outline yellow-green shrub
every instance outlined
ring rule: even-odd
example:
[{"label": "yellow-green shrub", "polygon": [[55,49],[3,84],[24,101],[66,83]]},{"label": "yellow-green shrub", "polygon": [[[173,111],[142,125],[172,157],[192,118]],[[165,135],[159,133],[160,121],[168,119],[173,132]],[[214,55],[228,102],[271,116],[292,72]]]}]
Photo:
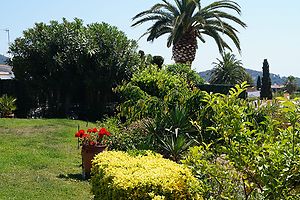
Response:
[{"label": "yellow-green shrub", "polygon": [[94,158],[93,163],[91,183],[92,185],[92,191],[95,196],[95,199],[125,199],[139,199],[143,200],[152,199],[202,199],[201,194],[202,189],[200,184],[193,176],[189,169],[169,160],[165,159],[160,155],[147,152],[146,155],[133,156],[121,151],[108,151],[99,154]]}]

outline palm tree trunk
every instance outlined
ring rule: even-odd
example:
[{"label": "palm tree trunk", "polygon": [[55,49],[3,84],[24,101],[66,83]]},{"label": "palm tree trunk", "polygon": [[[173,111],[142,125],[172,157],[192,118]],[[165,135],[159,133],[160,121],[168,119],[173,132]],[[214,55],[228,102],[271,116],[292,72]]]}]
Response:
[{"label": "palm tree trunk", "polygon": [[179,41],[174,44],[172,49],[173,57],[174,61],[177,63],[182,63],[191,65],[195,58],[197,46],[197,40],[195,31],[190,31],[183,35]]}]

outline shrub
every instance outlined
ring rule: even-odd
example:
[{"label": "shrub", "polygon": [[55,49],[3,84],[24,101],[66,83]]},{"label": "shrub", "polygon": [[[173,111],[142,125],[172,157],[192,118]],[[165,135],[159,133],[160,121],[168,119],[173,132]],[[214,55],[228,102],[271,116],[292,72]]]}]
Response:
[{"label": "shrub", "polygon": [[167,159],[163,159],[160,155],[149,152],[143,156],[133,156],[124,152],[116,151],[108,151],[97,155],[93,161],[92,176],[91,181],[92,187],[92,191],[96,199],[106,200],[107,199],[142,199],[140,200],[155,199],[202,199],[201,194],[202,189],[200,183],[193,176],[190,170]]},{"label": "shrub", "polygon": [[[144,121],[146,128],[146,136],[144,128],[137,131],[132,131],[124,130],[120,138],[125,139],[126,143],[123,147],[127,146],[131,143],[135,144],[134,148],[140,149],[139,141],[146,141],[147,146],[152,145],[151,149],[163,154],[166,157],[171,158],[178,162],[184,153],[192,143],[194,137],[195,129],[190,122],[196,116],[194,108],[199,109],[199,101],[204,95],[194,86],[204,82],[195,71],[191,70],[189,66],[185,65],[176,64],[167,66],[161,69],[151,65],[144,69],[138,71],[134,74],[129,83],[126,83],[116,89],[120,94],[123,101],[119,107],[120,116],[126,117],[126,124],[138,123],[142,126]],[[146,121],[143,119],[151,119]],[[128,150],[124,148],[120,150]],[[196,103],[198,107],[195,107]]]},{"label": "shrub", "polygon": [[242,173],[239,173],[234,167],[232,163],[228,161],[224,154],[218,157],[214,153],[212,149],[210,149],[209,145],[204,145],[202,146],[198,146],[191,148],[185,159],[183,163],[190,167],[197,178],[201,180],[203,183],[204,192],[203,197],[206,199],[243,199],[243,188]]},{"label": "shrub", "polygon": [[169,111],[170,112],[163,113],[155,119],[146,121],[145,128],[148,134],[152,136],[153,143],[155,147],[154,151],[161,153],[165,158],[169,158],[174,161],[179,162],[183,155],[188,149],[191,145],[192,146],[195,142],[197,131],[190,121],[190,117],[187,112],[186,108],[176,107],[176,108]]},{"label": "shrub", "polygon": [[[240,189],[235,183],[232,178],[227,179],[228,181],[223,182],[224,174],[220,173],[222,168],[216,164],[215,159],[222,158],[231,165],[228,169],[224,169],[229,177],[233,176],[229,174],[236,171],[243,178],[236,181],[242,181],[243,188],[241,196],[245,199],[299,199],[300,155],[299,157],[300,147],[300,111],[299,100],[290,101],[281,97],[275,101],[264,102],[256,107],[254,103],[238,98],[239,94],[246,88],[242,83],[242,87],[238,86],[230,91],[230,95],[212,94],[206,94],[204,100],[206,104],[204,111],[203,119],[209,120],[209,123],[203,123],[203,120],[195,123],[202,136],[204,141],[213,147],[208,150],[213,158],[198,155],[202,153],[201,151],[194,153],[192,157],[187,161],[193,169],[198,178],[205,183],[207,188],[216,188],[215,181],[207,181],[207,177],[212,175],[216,177],[220,186],[224,191],[223,196],[227,198],[232,199],[231,193],[226,191],[231,188],[235,188],[236,193]],[[203,162],[212,169],[218,169],[208,173],[203,170]]]},{"label": "shrub", "polygon": [[166,112],[170,109],[174,108],[179,105],[184,105],[186,101],[194,92],[194,85],[201,83],[202,80],[195,72],[183,65],[175,65],[167,66],[166,69],[159,69],[155,66],[151,65],[146,68],[138,71],[134,74],[129,83],[125,83],[117,87],[116,90],[120,95],[123,102],[119,107],[120,115],[122,116],[126,116],[127,121],[133,121],[144,118],[154,118],[158,116],[163,112]]},{"label": "shrub", "polygon": [[16,110],[16,99],[14,97],[6,95],[5,93],[1,98],[0,96],[0,116],[7,117],[8,117],[12,114],[14,113],[12,112]]},{"label": "shrub", "polygon": [[143,120],[138,120],[124,127],[117,132],[114,132],[112,136],[112,140],[111,149],[116,150],[126,151],[131,150],[144,150],[153,149],[153,144],[152,135],[147,133],[145,129],[144,123],[145,123],[150,119],[141,119]]}]

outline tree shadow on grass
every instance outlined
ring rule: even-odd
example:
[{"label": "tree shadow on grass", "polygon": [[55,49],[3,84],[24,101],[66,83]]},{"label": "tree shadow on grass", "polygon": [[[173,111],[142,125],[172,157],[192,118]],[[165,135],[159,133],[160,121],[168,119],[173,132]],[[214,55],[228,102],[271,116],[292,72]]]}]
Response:
[{"label": "tree shadow on grass", "polygon": [[80,181],[88,181],[88,179],[84,179],[81,173],[78,173],[74,174],[59,174],[57,177],[61,179],[69,180]]}]

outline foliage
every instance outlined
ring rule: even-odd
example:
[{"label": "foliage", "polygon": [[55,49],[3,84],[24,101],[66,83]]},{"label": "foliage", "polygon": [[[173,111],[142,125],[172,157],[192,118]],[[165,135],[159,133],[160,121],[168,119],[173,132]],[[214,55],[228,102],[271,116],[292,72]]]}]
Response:
[{"label": "foliage", "polygon": [[110,132],[107,131],[106,128],[99,128],[101,129],[93,128],[94,129],[89,128],[86,132],[82,129],[77,131],[75,135],[78,139],[78,144],[82,146],[100,146],[109,144],[108,139],[107,137],[111,136]]},{"label": "foliage", "polygon": [[217,58],[217,62],[212,63],[215,65],[211,73],[210,81],[208,81],[212,84],[227,84],[231,85],[240,84],[248,79],[249,79],[249,75],[243,67],[241,61],[236,59],[235,55],[230,53],[224,53],[222,56],[222,60],[218,59]]},{"label": "foliage", "polygon": [[288,76],[288,77],[285,84],[285,88],[289,94],[293,94],[297,89],[298,87],[297,85],[296,78],[292,76]]},{"label": "foliage", "polygon": [[[154,118],[159,115],[163,112],[166,112],[170,109],[176,107],[176,105],[182,104],[186,97],[193,90],[189,86],[187,82],[187,76],[179,75],[174,74],[165,69],[159,69],[155,66],[150,66],[145,69],[137,72],[133,74],[133,76],[129,82],[124,84],[117,87],[116,91],[120,93],[122,101],[123,101],[119,107],[120,115],[127,118],[127,121],[131,122],[137,120],[145,118]],[[170,68],[171,66],[167,67]]]},{"label": "foliage", "polygon": [[187,110],[181,107],[176,107],[176,108],[169,111],[170,112],[163,113],[153,120],[149,120],[144,123],[146,131],[152,140],[152,146],[154,146],[153,151],[159,152],[165,157],[170,159],[176,162],[180,162],[180,160],[189,147],[195,145],[197,137],[196,136],[196,129],[192,125],[190,117]]},{"label": "foliage", "polygon": [[[152,24],[143,35],[148,35],[147,41],[151,41],[165,34],[169,34],[167,42],[167,46],[169,47],[173,44],[173,57],[176,63],[190,63],[194,60],[197,46],[197,37],[203,42],[205,42],[204,35],[210,36],[215,40],[220,52],[223,52],[225,48],[231,49],[230,48],[221,35],[225,35],[232,40],[236,47],[240,50],[240,43],[236,34],[238,30],[228,23],[228,21],[246,28],[246,24],[242,22],[239,18],[231,14],[232,13],[240,14],[241,12],[239,5],[233,1],[225,0],[214,2],[204,7],[203,8],[200,0],[175,1],[175,6],[167,1],[163,0],[163,1],[152,6],[149,10],[143,11],[133,17],[134,22],[132,26],[136,26],[150,21],[154,23]],[[230,12],[225,12],[226,9]]]},{"label": "foliage", "polygon": [[260,90],[262,86],[261,83],[261,78],[259,75],[257,78],[257,82],[256,87],[257,85],[257,90]]},{"label": "foliage", "polygon": [[238,172],[230,162],[224,158],[224,154],[217,158],[214,154],[214,150],[210,148],[210,145],[204,145],[191,148],[183,163],[191,168],[193,172],[198,179],[202,181],[203,185],[204,192],[203,197],[206,199],[243,199],[243,187],[242,174]]},{"label": "foliage", "polygon": [[164,58],[161,56],[153,56],[152,61],[151,63],[153,64],[157,64],[155,65],[159,66],[157,67],[161,69],[163,65],[164,61]]},{"label": "foliage", "polygon": [[1,97],[0,98],[0,116],[5,117],[9,117],[13,112],[14,111],[16,110],[16,104],[15,106],[16,100],[17,99],[11,96],[9,96],[5,94]]},{"label": "foliage", "polygon": [[260,97],[262,99],[272,99],[271,81],[270,76],[269,69],[269,65],[267,59],[265,59],[263,63],[263,69],[262,84],[261,88]]},{"label": "foliage", "polygon": [[[126,124],[129,124],[129,128],[122,131],[118,138],[117,144],[125,144],[123,145],[114,145],[114,148],[125,150],[131,145],[133,149],[143,149],[148,148],[160,153],[166,157],[178,162],[188,148],[194,144],[196,130],[191,123],[191,117],[195,117],[197,112],[195,105],[199,105],[199,99],[201,99],[201,92],[195,88],[196,84],[202,83],[202,79],[187,65],[182,65],[177,64],[167,66],[163,69],[159,69],[155,66],[150,66],[134,74],[130,82],[118,87],[117,91],[121,93],[121,97],[124,102],[119,106],[120,112],[120,116],[126,117]],[[131,128],[132,126],[140,127],[135,130]],[[144,141],[144,145],[141,145],[141,141]]]},{"label": "foliage", "polygon": [[148,134],[144,125],[149,119],[142,119],[133,122],[124,127],[120,128],[120,131],[114,133],[111,138],[112,144],[110,145],[110,149],[117,150],[125,151],[136,150],[141,150],[154,149],[155,147],[153,143],[152,135]]},{"label": "foliage", "polygon": [[115,27],[105,23],[96,23],[84,25],[82,20],[76,18],[72,23],[63,18],[62,24],[57,21],[52,21],[48,24],[42,23],[36,23],[34,27],[24,31],[23,36],[16,39],[14,43],[10,46],[10,51],[12,58],[10,64],[15,67],[13,68],[17,80],[21,81],[24,88],[28,88],[28,92],[25,100],[33,103],[27,109],[27,113],[31,109],[42,108],[48,111],[49,115],[54,116],[64,116],[73,111],[81,118],[88,118],[96,119],[104,113],[109,112],[108,106],[115,101],[115,97],[112,92],[112,88],[124,80],[129,78],[136,67],[141,63],[137,51],[137,42],[128,39],[124,33],[120,31]]},{"label": "foliage", "polygon": [[159,155],[149,152],[143,156],[131,156],[126,153],[118,151],[108,151],[97,155],[93,161],[92,176],[91,181],[93,194],[95,195],[95,199],[160,199],[202,199],[201,194],[201,185],[192,175],[190,170],[169,160],[163,158]]},{"label": "foliage", "polygon": [[174,75],[177,75],[184,78],[185,81],[191,86],[202,84],[204,83],[204,81],[199,75],[196,71],[192,70],[191,69],[189,65],[183,64],[172,64],[174,65],[170,65],[166,66],[166,71]]},{"label": "foliage", "polygon": [[[191,152],[192,156],[187,161],[198,175],[202,173],[199,171],[203,166],[213,164],[216,170],[220,167],[213,161],[221,158],[226,162],[230,163],[229,169],[226,171],[230,177],[227,181],[218,183],[210,181],[211,176],[215,176],[219,180],[223,176],[218,170],[213,173],[208,174],[204,171],[199,179],[205,183],[209,183],[208,188],[222,187],[224,189],[222,195],[226,198],[232,198],[232,194],[236,196],[241,195],[246,199],[295,199],[299,198],[299,183],[298,179],[300,174],[299,162],[300,142],[299,132],[300,124],[300,109],[298,100],[290,101],[286,99],[282,98],[272,102],[263,102],[257,106],[253,103],[243,99],[239,99],[238,96],[247,86],[243,84],[232,89],[229,96],[218,94],[206,94],[203,101],[207,102],[201,120],[194,123],[203,139],[203,143],[210,144],[211,148],[204,148],[212,158],[207,158],[201,155],[201,151],[196,153]],[[236,187],[236,181],[242,181],[243,189],[243,193],[239,195],[240,187]],[[230,173],[236,173],[241,176],[230,175]],[[236,194],[232,193],[232,188],[236,189]],[[196,158],[199,152],[200,157]],[[205,165],[201,165],[204,161]]]}]

